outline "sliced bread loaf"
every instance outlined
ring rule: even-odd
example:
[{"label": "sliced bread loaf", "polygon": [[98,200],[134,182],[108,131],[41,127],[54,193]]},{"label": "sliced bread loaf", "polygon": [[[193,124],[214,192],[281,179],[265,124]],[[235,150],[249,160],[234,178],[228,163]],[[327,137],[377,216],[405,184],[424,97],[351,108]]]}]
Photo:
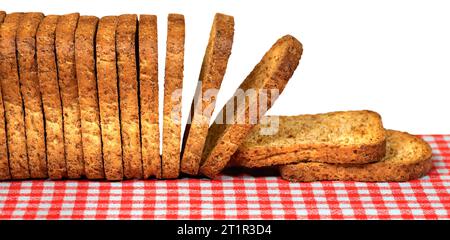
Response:
[{"label": "sliced bread loaf", "polygon": [[334,164],[315,162],[305,162],[289,165],[280,166],[280,172],[283,179],[290,181],[314,181],[329,180],[352,181],[406,181],[418,178],[425,175],[431,169],[432,165],[431,159],[432,155],[431,147],[423,140],[407,133],[391,130],[387,130],[387,146],[386,155],[381,161],[367,164]]},{"label": "sliced bread loaf", "polygon": [[55,32],[59,16],[53,15],[48,15],[40,23],[36,36],[37,61],[38,65],[38,75],[44,113],[45,121],[47,160],[48,176],[52,179],[61,179],[67,177],[67,173],[65,157],[63,130],[63,118],[61,98],[58,80],[55,47]]},{"label": "sliced bread loaf", "polygon": [[146,179],[152,176],[159,178],[161,177],[160,137],[159,122],[159,111],[158,58],[157,17],[153,15],[140,15],[139,24],[139,73],[140,95],[140,110],[141,132],[142,153],[143,177]]},{"label": "sliced bread loaf", "polygon": [[199,78],[197,89],[191,107],[190,118],[187,123],[183,139],[181,167],[182,172],[193,175],[197,175],[206,138],[208,131],[211,116],[213,112],[215,105],[216,94],[221,85],[225,73],[233,42],[234,30],[234,17],[218,13],[214,18],[207,47],[204,56]]},{"label": "sliced bread loaf", "polygon": [[25,125],[24,118],[23,101],[20,89],[18,67],[16,53],[16,35],[19,23],[23,16],[23,13],[11,13],[6,16],[3,23],[0,28],[0,80],[5,113],[7,140],[10,172],[13,179],[25,179],[30,177],[27,152]]},{"label": "sliced bread loaf", "polygon": [[99,103],[100,117],[101,123],[102,145],[105,176],[107,180],[121,180],[123,177],[122,150],[120,125],[119,102],[118,84],[116,63],[115,36],[118,20],[117,16],[105,16],[99,20],[96,41],[96,62]]},{"label": "sliced bread loaf", "polygon": [[181,129],[181,100],[184,65],[185,22],[183,15],[177,14],[169,14],[168,19],[168,24],[166,50],[165,74],[164,91],[163,121],[162,162],[162,178],[175,178],[179,177],[180,159]]},{"label": "sliced bread loaf", "polygon": [[248,167],[261,167],[293,163],[301,161],[317,161],[331,163],[348,163],[361,164],[380,160],[385,154],[385,133],[380,115],[371,111],[346,111],[312,115],[286,116],[272,116],[266,118],[275,123],[272,135],[262,135],[261,131],[267,126],[261,124],[255,127],[233,156],[232,165]]},{"label": "sliced bread loaf", "polygon": [[138,84],[137,78],[136,45],[137,21],[137,16],[133,14],[129,14],[119,16],[119,20],[116,32],[116,44],[117,62],[119,82],[120,113],[123,156],[124,176],[129,179],[134,178],[142,178],[142,168],[141,151],[140,134],[139,111]]},{"label": "sliced bread loaf", "polygon": [[76,71],[80,109],[83,155],[86,177],[89,179],[100,179],[104,178],[104,173],[102,155],[101,135],[98,96],[95,65],[95,35],[97,30],[98,18],[93,16],[80,16],[75,35],[75,59]]},{"label": "sliced bread loaf", "polygon": [[47,169],[46,156],[45,135],[43,111],[37,70],[36,51],[36,35],[38,27],[44,16],[42,13],[25,13],[22,18],[18,27],[16,40],[20,85],[24,105],[26,134],[27,142],[27,150],[30,174],[30,178],[48,178]]},{"label": "sliced bread loaf", "polygon": [[[264,56],[240,86],[234,95],[228,102],[226,106],[221,111],[213,124],[209,129],[202,155],[200,172],[208,177],[213,178],[225,167],[233,155],[255,124],[253,120],[256,116],[256,121],[272,105],[276,98],[276,94],[271,95],[272,91],[282,92],[285,86],[297,67],[302,53],[302,44],[295,38],[289,35],[286,35],[278,40]],[[260,98],[263,93],[270,95],[265,103],[257,104]],[[255,116],[251,116],[250,111],[255,108],[260,111]],[[247,97],[247,94],[253,92],[253,96]],[[238,118],[244,118],[242,122],[237,121]],[[221,123],[219,119],[225,119],[225,123]],[[243,100],[239,104],[239,98]],[[227,108],[232,108],[232,110],[227,110]]]}]

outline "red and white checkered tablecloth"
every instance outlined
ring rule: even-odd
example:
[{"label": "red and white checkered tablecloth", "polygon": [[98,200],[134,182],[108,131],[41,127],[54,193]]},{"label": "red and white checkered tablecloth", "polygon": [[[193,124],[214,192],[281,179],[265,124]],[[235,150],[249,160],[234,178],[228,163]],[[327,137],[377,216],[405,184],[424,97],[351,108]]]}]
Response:
[{"label": "red and white checkered tablecloth", "polygon": [[212,181],[205,179],[185,179],[165,181],[148,180],[142,181],[106,182],[84,181],[20,181],[0,183],[0,219],[450,219],[450,135],[423,135],[422,137],[432,145],[434,154],[433,161],[434,166],[429,175],[419,180],[400,183],[372,183],[331,181],[327,182],[299,183],[289,183],[277,177],[255,177],[243,174],[235,176],[225,175],[219,179]]}]

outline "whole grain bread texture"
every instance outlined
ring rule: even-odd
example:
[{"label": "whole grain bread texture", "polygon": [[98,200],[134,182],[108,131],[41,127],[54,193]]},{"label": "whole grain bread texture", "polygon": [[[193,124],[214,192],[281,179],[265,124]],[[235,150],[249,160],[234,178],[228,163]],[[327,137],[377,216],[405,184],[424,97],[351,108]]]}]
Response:
[{"label": "whole grain bread texture", "polygon": [[290,116],[268,116],[262,121],[268,124],[260,124],[254,128],[232,157],[231,165],[251,168],[256,167],[264,167],[288,164],[303,161],[334,163],[362,164],[380,160],[384,157],[386,149],[386,136],[381,117],[378,113],[366,110],[360,111],[341,111],[321,114]]},{"label": "whole grain bread texture", "polygon": [[143,177],[146,179],[153,176],[157,178],[161,178],[160,136],[159,123],[159,98],[158,71],[158,46],[157,23],[157,16],[151,15],[140,15],[139,20],[138,38],[139,54],[139,78],[140,100],[141,141],[142,150]]},{"label": "whole grain bread texture", "polygon": [[11,13],[6,16],[3,23],[0,28],[0,78],[3,101],[5,113],[8,152],[10,172],[12,179],[26,179],[30,177],[27,152],[27,146],[24,117],[23,102],[20,88],[18,68],[16,53],[16,44],[15,40],[18,27],[23,15],[22,13]]},{"label": "whole grain bread texture", "polygon": [[140,134],[139,111],[138,83],[136,49],[137,16],[133,14],[119,15],[119,21],[116,32],[116,42],[117,62],[119,82],[120,113],[122,140],[124,175],[126,179],[142,178],[142,168],[141,151]]},{"label": "whole grain bread texture", "polygon": [[289,181],[300,182],[306,182],[328,180],[351,181],[385,182],[400,181],[406,181],[419,178],[427,174],[432,167],[432,160],[431,162],[432,153],[431,148],[428,143],[418,137],[402,132],[391,130],[387,130],[387,146],[386,155],[381,161],[365,164],[334,164],[315,162],[304,162],[288,165],[281,166],[280,171],[282,178]]},{"label": "whole grain bread texture", "polygon": [[83,156],[85,167],[85,174],[88,179],[104,179],[104,174],[102,154],[102,149],[99,108],[95,62],[95,37],[97,29],[98,18],[94,16],[80,16],[75,34],[75,60],[80,110]]},{"label": "whole grain bread texture", "polygon": [[24,14],[19,24],[16,38],[17,54],[19,69],[20,86],[24,105],[25,117],[25,123],[27,143],[27,150],[30,175],[31,178],[48,178],[46,156],[45,135],[44,120],[41,97],[37,68],[36,49],[36,35],[38,27],[44,16],[42,13],[32,12]]},{"label": "whole grain bread texture", "polygon": [[118,20],[117,16],[105,16],[100,19],[96,37],[96,61],[97,75],[99,103],[103,156],[105,176],[107,180],[119,180],[123,179],[122,149],[119,108],[119,95],[117,74],[116,61],[116,52],[115,47],[116,31]]},{"label": "whole grain bread texture", "polygon": [[184,65],[185,22],[183,15],[177,14],[169,14],[168,19],[168,25],[166,49],[165,75],[164,90],[163,122],[162,161],[162,178],[176,178],[179,176],[180,162],[181,127],[181,114],[182,88]]},{"label": "whole grain bread texture", "polygon": [[203,60],[196,92],[191,107],[190,117],[185,130],[182,145],[182,150],[181,171],[187,174],[193,175],[197,175],[206,138],[208,131],[210,119],[215,107],[215,101],[218,90],[220,88],[227,66],[232,47],[234,34],[234,17],[217,13],[214,18],[208,43]]},{"label": "whole grain bread texture", "polygon": [[38,65],[38,76],[44,113],[46,137],[47,161],[48,175],[50,179],[61,179],[67,177],[67,173],[65,157],[63,125],[63,116],[60,90],[58,80],[55,47],[55,39],[56,27],[59,16],[55,15],[48,15],[40,23],[36,36],[37,61]]},{"label": "whole grain bread texture", "polygon": [[[302,54],[302,45],[297,39],[290,35],[286,35],[278,40],[264,56],[240,86],[233,96],[221,111],[208,132],[202,156],[200,172],[207,177],[214,178],[227,164],[240,145],[267,109],[271,107],[276,98],[283,90],[289,79],[290,79],[298,65]],[[265,103],[258,104],[263,98]]]},{"label": "whole grain bread texture", "polygon": [[[9,167],[8,155],[7,146],[6,129],[5,114],[3,100],[1,92],[1,83],[0,85],[0,180],[6,180],[11,178]],[[5,11],[0,11],[0,29],[2,24],[6,15]]]},{"label": "whole grain bread texture", "polygon": [[56,28],[56,41],[55,39],[59,83],[63,109],[64,133],[64,140],[68,178],[73,179],[77,179],[84,176],[83,147],[82,146],[81,129],[80,108],[78,97],[78,87],[76,75],[75,58],[75,33],[79,17],[79,13],[73,13],[60,16]]}]

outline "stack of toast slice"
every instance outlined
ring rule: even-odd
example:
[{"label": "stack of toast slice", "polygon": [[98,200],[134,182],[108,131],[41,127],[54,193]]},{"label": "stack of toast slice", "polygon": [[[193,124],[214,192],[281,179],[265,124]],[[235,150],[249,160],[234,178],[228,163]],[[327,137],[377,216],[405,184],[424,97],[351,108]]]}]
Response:
[{"label": "stack of toast slice", "polygon": [[279,169],[282,178],[291,181],[341,180],[368,181],[404,181],[422,176],[431,168],[431,149],[425,141],[406,133],[384,129],[380,115],[371,111],[350,111],[311,115],[287,116],[265,116],[265,112],[272,106],[296,70],[302,56],[303,46],[295,37],[287,35],[278,39],[244,80],[210,126],[218,90],[224,79],[234,40],[235,21],[232,16],[218,13],[214,17],[186,127],[183,136],[181,122],[185,51],[185,17],[180,14],[168,14],[162,110],[159,114],[158,49],[157,16],[128,14],[98,18],[75,13],[58,16],[39,13],[6,13],[0,10],[0,180],[38,178],[63,179],[103,179],[114,181],[125,179],[172,179],[184,174],[193,176],[198,175],[216,178],[226,166],[246,168],[270,167]]},{"label": "stack of toast slice", "polygon": [[291,181],[348,180],[357,181],[405,181],[423,176],[431,169],[431,148],[426,142],[415,136],[402,132],[383,129],[381,118],[376,112],[360,111],[335,112],[315,115],[283,116],[275,116],[267,117],[279,123],[276,133],[265,135],[260,133],[266,126],[261,124],[254,128],[233,156],[230,166],[238,166],[251,168],[278,166],[282,178]]}]

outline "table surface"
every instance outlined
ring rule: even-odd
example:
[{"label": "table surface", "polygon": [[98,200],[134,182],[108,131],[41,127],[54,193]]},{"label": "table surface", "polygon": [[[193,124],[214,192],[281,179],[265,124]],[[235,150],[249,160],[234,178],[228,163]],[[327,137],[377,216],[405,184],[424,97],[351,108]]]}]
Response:
[{"label": "table surface", "polygon": [[199,179],[157,180],[110,182],[79,180],[81,181],[51,181],[47,180],[0,182],[0,219],[450,219],[450,135],[421,135],[433,148],[433,168],[428,176],[413,181],[398,183],[374,183],[331,181],[306,183],[291,183],[274,176],[257,176],[246,174],[233,174],[223,175],[217,180]]}]

